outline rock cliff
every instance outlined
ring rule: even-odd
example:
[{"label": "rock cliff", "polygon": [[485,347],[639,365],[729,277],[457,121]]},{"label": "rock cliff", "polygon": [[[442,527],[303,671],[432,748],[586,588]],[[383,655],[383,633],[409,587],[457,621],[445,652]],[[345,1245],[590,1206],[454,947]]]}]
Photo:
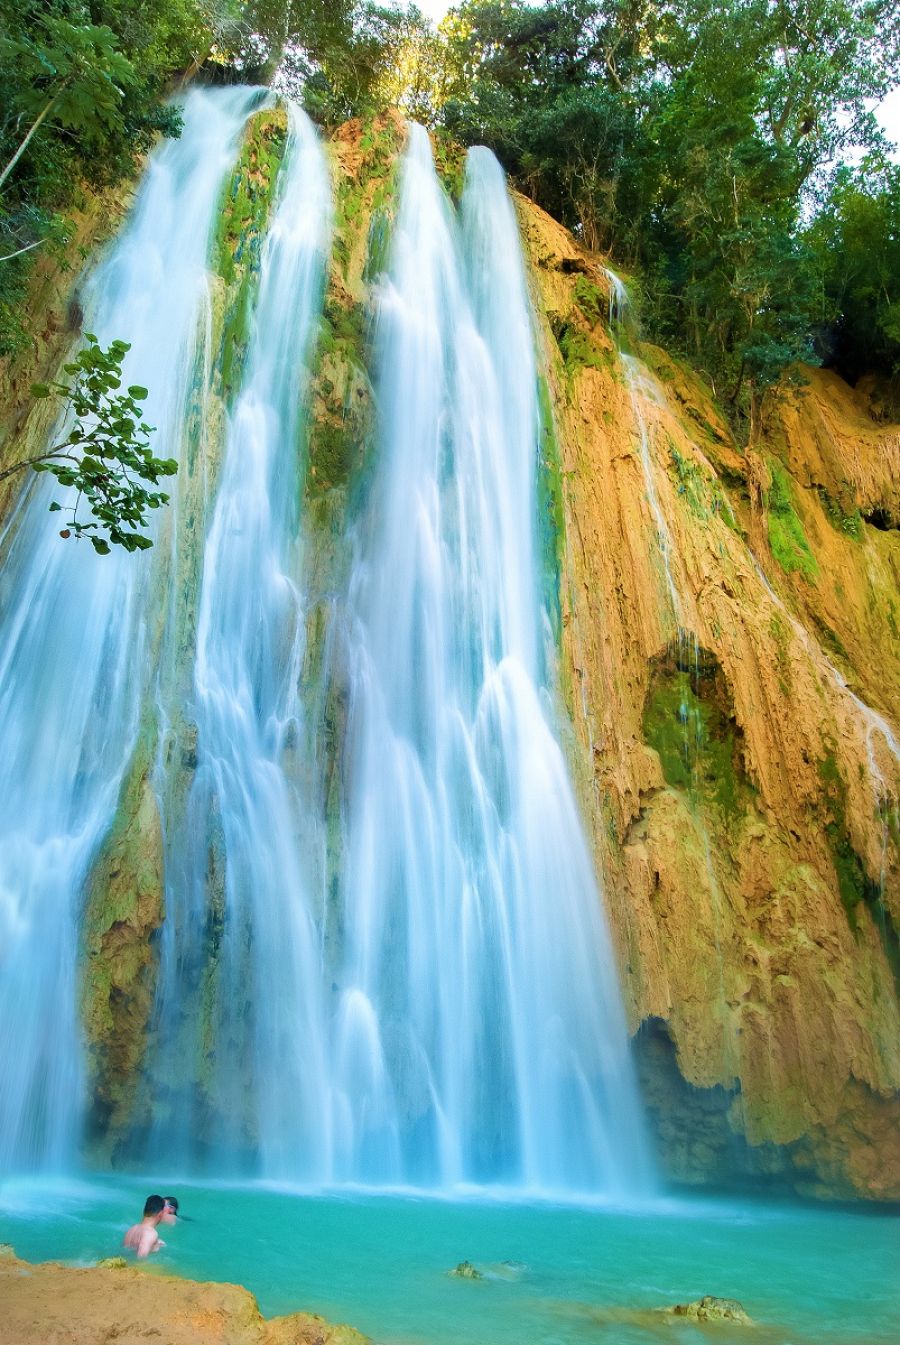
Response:
[{"label": "rock cliff", "polygon": [[564,683],[581,750],[580,779],[619,951],[623,988],[636,1037],[645,1090],[669,1172],[688,1183],[767,1174],[809,1193],[896,1198],[900,1191],[898,959],[898,747],[890,725],[898,722],[899,427],[881,424],[864,397],[827,372],[806,369],[769,401],[761,442],[739,448],[697,376],[658,349],[642,346],[633,327],[608,322],[611,280],[600,259],[584,253],[558,225],[526,201],[519,201],[552,388],[561,460],[565,526],[562,565]]}]

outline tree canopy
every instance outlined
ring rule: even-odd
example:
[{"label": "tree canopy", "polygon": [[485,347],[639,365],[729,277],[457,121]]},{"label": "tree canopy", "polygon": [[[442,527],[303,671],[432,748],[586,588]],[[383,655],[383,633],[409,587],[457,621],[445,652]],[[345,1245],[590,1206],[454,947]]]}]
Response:
[{"label": "tree canopy", "polygon": [[327,126],[393,104],[458,142],[490,144],[519,187],[640,282],[645,332],[685,353],[704,374],[737,425],[751,429],[763,394],[798,359],[827,359],[852,379],[870,367],[900,386],[898,178],[872,110],[900,75],[900,0],[558,0],[532,5],[520,0],[462,0],[437,28],[413,5],[341,0],[0,0],[0,77],[4,90],[0,139],[0,352],[22,339],[21,288],[35,247],[54,247],[81,188],[124,176],[157,134],[178,134],[178,116],[165,96],[185,77],[270,78],[297,97]]}]

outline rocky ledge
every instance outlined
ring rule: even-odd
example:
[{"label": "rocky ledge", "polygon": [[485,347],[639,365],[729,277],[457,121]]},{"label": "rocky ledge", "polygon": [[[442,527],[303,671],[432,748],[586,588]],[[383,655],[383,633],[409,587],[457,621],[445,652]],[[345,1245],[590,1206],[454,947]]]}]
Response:
[{"label": "rocky ledge", "polygon": [[367,1338],[348,1326],[330,1324],[319,1316],[303,1313],[264,1319],[253,1294],[238,1285],[195,1282],[158,1273],[154,1267],[134,1267],[120,1258],[97,1266],[76,1268],[55,1263],[29,1264],[6,1249],[0,1257],[0,1345],[91,1345],[114,1341],[119,1345],[250,1345],[368,1345]]}]

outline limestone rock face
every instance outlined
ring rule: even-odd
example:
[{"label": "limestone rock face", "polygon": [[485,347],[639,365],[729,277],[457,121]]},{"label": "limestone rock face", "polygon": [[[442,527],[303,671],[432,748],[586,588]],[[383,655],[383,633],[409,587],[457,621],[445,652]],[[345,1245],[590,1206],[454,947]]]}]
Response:
[{"label": "limestone rock face", "polygon": [[[612,330],[606,318],[609,277],[554,221],[523,200],[519,209],[544,337],[562,469],[565,533],[560,549],[563,687],[579,740],[575,760],[607,896],[647,1102],[656,1121],[665,1169],[685,1183],[767,1177],[811,1193],[896,1199],[900,1192],[898,957],[898,748],[900,536],[896,530],[900,428],[876,422],[863,398],[830,373],[810,370],[770,402],[762,440],[747,450],[736,444],[697,376],[659,350]],[[624,338],[639,359],[622,362],[615,345]]]}]

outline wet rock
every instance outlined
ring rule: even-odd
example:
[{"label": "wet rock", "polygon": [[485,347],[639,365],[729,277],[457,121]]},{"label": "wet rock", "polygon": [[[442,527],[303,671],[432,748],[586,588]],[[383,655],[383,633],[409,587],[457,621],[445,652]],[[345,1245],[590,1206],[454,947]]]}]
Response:
[{"label": "wet rock", "polygon": [[449,1273],[451,1276],[474,1280],[480,1280],[485,1278],[482,1272],[472,1263],[466,1260],[460,1263],[453,1269]]},{"label": "wet rock", "polygon": [[738,1325],[751,1326],[753,1322],[740,1303],[735,1300],[704,1295],[701,1299],[684,1304],[678,1304],[659,1310],[663,1315],[686,1318],[693,1321],[712,1322],[726,1322]]}]

